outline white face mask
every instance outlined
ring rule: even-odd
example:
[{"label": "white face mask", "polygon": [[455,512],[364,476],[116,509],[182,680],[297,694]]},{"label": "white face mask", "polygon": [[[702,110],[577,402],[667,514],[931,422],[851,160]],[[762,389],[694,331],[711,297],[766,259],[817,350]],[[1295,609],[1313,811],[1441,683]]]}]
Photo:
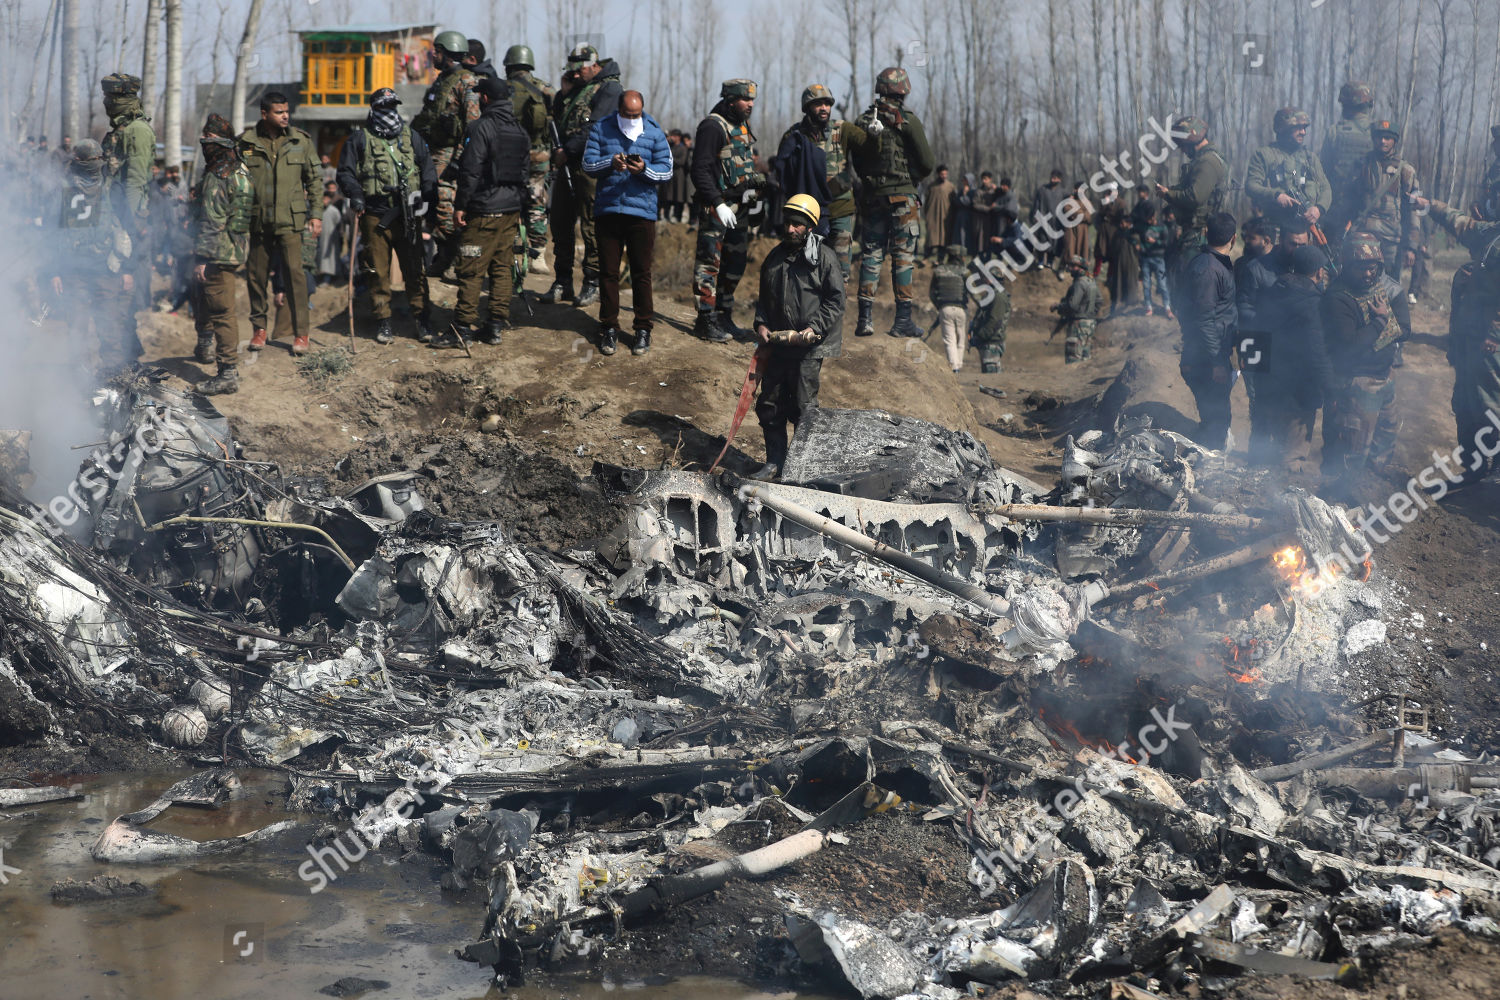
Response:
[{"label": "white face mask", "polygon": [[644,131],[644,115],[638,118],[628,118],[622,114],[617,114],[618,123],[623,135],[632,142],[640,138]]}]

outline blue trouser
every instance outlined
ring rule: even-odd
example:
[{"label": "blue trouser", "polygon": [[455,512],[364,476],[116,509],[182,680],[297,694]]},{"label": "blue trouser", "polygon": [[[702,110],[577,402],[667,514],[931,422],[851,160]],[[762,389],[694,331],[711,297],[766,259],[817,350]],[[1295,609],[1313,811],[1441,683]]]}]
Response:
[{"label": "blue trouser", "polygon": [[1140,261],[1145,303],[1148,309],[1153,308],[1152,289],[1154,282],[1161,299],[1164,310],[1171,310],[1171,304],[1166,281],[1166,267],[1165,258],[1161,256],[1141,256]]}]

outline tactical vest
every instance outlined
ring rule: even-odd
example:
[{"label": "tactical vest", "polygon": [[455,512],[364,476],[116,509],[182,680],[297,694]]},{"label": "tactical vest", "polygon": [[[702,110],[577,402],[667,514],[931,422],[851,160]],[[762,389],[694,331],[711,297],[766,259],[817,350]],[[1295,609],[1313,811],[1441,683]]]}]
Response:
[{"label": "tactical vest", "polygon": [[1074,322],[1083,321],[1093,321],[1097,319],[1102,300],[1097,284],[1091,276],[1085,274],[1080,276],[1076,279],[1080,292],[1081,303],[1075,312],[1065,315],[1064,318]]},{"label": "tactical vest", "polygon": [[1316,171],[1311,152],[1303,148],[1291,152],[1273,145],[1273,161],[1268,167],[1266,181],[1268,186],[1302,200],[1307,199],[1306,186]]},{"label": "tactical vest", "polygon": [[930,289],[930,297],[933,304],[938,306],[949,305],[965,305],[965,269],[955,264],[942,264],[934,268]]},{"label": "tactical vest", "polygon": [[[899,132],[893,128],[886,128],[875,137],[877,148],[874,153],[856,153],[857,167],[860,176],[871,190],[893,180],[903,185],[914,184],[907,156],[906,144]],[[867,118],[861,118],[861,126],[868,126]]]},{"label": "tactical vest", "polygon": [[[1361,113],[1354,118],[1342,118],[1330,128],[1324,148],[1329,159],[1324,165],[1330,181],[1337,189],[1356,183],[1361,161],[1371,148],[1370,117],[1365,113]],[[1346,193],[1340,189],[1339,194]]]},{"label": "tactical vest", "polygon": [[468,124],[465,112],[466,96],[478,83],[477,77],[466,69],[459,68],[443,74],[430,86],[424,99],[424,107],[411,124],[421,134],[433,150],[461,147],[465,138]]},{"label": "tactical vest", "polygon": [[364,129],[365,139],[356,167],[356,176],[366,197],[392,195],[399,190],[404,180],[408,190],[419,189],[418,167],[411,138],[410,126],[403,124],[397,138],[386,139]]},{"label": "tactical vest", "polygon": [[721,192],[732,192],[743,188],[749,184],[755,174],[754,155],[754,144],[756,139],[747,122],[735,125],[720,113],[714,112],[707,116],[716,122],[725,132],[726,141],[719,151],[719,172],[718,181]]},{"label": "tactical vest", "polygon": [[1415,170],[1409,163],[1393,156],[1389,160],[1378,154],[1369,154],[1362,165],[1360,195],[1361,202],[1357,207],[1353,228],[1371,233],[1386,243],[1399,239],[1401,234],[1402,200],[1407,189],[1415,185]]},{"label": "tactical vest", "polygon": [[1194,214],[1189,221],[1177,220],[1183,225],[1184,233],[1197,233],[1206,226],[1208,218],[1222,209],[1225,197],[1225,184],[1227,177],[1227,166],[1218,151],[1210,145],[1202,150],[1182,167],[1182,187],[1191,188],[1192,182],[1199,171],[1213,169],[1216,162],[1220,179],[1205,202],[1195,206]]},{"label": "tactical vest", "polygon": [[594,96],[605,81],[602,74],[565,97],[559,126],[563,138],[567,138],[589,129],[592,124],[592,108]]},{"label": "tactical vest", "polygon": [[[550,139],[546,125],[546,118],[550,116],[550,98],[527,73],[519,73],[515,76],[508,78],[514,115],[517,121],[530,135],[533,150],[550,149]],[[533,131],[531,120],[534,116],[528,114],[527,107],[533,104],[539,105],[542,112],[540,126]]]},{"label": "tactical vest", "polygon": [[1008,292],[1001,288],[994,290],[994,296],[988,305],[981,307],[971,324],[972,338],[976,343],[992,343],[1004,340],[1012,306]]},{"label": "tactical vest", "polygon": [[64,188],[60,210],[60,227],[63,231],[68,258],[76,262],[78,270],[118,270],[121,261],[129,255],[129,245],[120,246],[119,241],[124,234],[115,223],[110,207],[107,185],[101,181],[92,192],[84,192],[70,182]]}]

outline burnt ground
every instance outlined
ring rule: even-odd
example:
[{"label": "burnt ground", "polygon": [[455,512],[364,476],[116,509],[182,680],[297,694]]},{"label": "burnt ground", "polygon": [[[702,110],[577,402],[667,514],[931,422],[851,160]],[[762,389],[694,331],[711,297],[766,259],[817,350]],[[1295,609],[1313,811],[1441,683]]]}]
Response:
[{"label": "burnt ground", "polygon": [[[660,314],[655,347],[647,358],[596,355],[593,320],[570,307],[535,305],[536,327],[518,304],[504,347],[435,353],[406,338],[384,348],[370,341],[363,306],[355,311],[361,331],[351,372],[323,385],[299,375],[283,341],[244,361],[242,392],[215,402],[231,419],[248,457],[281,462],[289,471],[326,477],[339,489],[351,489],[372,476],[404,469],[418,474],[427,506],[454,518],[500,519],[520,541],[553,548],[582,544],[613,526],[615,513],[586,474],[595,460],[645,467],[705,468],[719,450],[750,351],[745,345],[709,346],[687,336],[692,317],[687,291],[693,233],[669,226],[658,240]],[[1158,425],[1184,431],[1192,425],[1192,401],[1177,372],[1175,325],[1160,317],[1128,316],[1103,323],[1091,362],[1064,367],[1060,340],[1047,341],[1050,306],[1066,288],[1048,274],[1031,274],[1018,283],[1005,373],[980,377],[973,353],[960,376],[950,373],[937,345],[877,337],[855,340],[847,315],[844,357],[825,366],[824,405],[883,408],[973,432],[999,462],[1048,484],[1058,472],[1062,437],[1124,414],[1148,413]],[[806,984],[781,930],[782,892],[792,892],[808,905],[830,904],[878,925],[906,909],[968,914],[988,908],[966,881],[968,853],[947,830],[900,811],[877,816],[849,831],[850,844],[835,844],[767,881],[740,882],[634,928],[596,967],[617,976],[704,973]],[[1355,681],[1423,696],[1435,709],[1435,729],[1470,753],[1500,750],[1500,695],[1495,694],[1493,651],[1500,645],[1496,486],[1480,486],[1427,511],[1376,552],[1376,575],[1396,581],[1410,628],[1393,631],[1388,649]],[[1417,333],[1398,387],[1406,418],[1400,457],[1410,475],[1424,467],[1432,450],[1452,448],[1451,377],[1442,355],[1450,257],[1434,283],[1435,299],[1415,309]],[[1500,995],[1500,963],[1488,942],[1446,932],[1425,947],[1387,954],[1373,965],[1362,995],[1384,998]],[[10,749],[0,754],[0,771],[37,781],[49,774],[154,769],[170,758],[159,751],[109,742]],[[141,320],[149,358],[191,384],[209,371],[191,361],[192,329],[187,317],[154,314]],[[1330,984],[1244,978],[1223,995],[1244,998],[1345,996],[1351,991]],[[343,292],[323,289],[314,300],[314,349],[347,345]],[[725,463],[741,471],[761,461],[761,440],[751,418]],[[756,243],[738,318],[745,323],[764,244]],[[1235,434],[1241,459],[1249,428],[1243,394],[1235,391]],[[1405,477],[1369,483],[1371,498],[1385,498]],[[441,321],[454,289],[434,283]],[[908,676],[906,698],[919,697],[920,677]],[[1018,984],[992,995],[1031,996]],[[890,318],[885,290],[876,324]],[[1005,391],[1005,400],[982,394],[981,386]],[[919,302],[929,273],[918,271]]]}]

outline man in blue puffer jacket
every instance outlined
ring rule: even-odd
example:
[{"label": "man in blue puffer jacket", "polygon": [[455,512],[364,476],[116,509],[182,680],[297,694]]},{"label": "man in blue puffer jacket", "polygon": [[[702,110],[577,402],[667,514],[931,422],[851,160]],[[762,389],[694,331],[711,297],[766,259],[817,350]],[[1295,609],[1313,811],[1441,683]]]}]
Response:
[{"label": "man in blue puffer jacket", "polygon": [[673,167],[671,152],[665,132],[643,109],[642,94],[628,90],[620,96],[617,114],[595,122],[587,138],[582,169],[597,181],[594,212],[600,259],[601,281],[599,351],[606,356],[615,354],[618,339],[620,272],[622,256],[628,254],[634,302],[634,355],[647,353],[654,320],[651,273],[660,187],[671,179]]}]

